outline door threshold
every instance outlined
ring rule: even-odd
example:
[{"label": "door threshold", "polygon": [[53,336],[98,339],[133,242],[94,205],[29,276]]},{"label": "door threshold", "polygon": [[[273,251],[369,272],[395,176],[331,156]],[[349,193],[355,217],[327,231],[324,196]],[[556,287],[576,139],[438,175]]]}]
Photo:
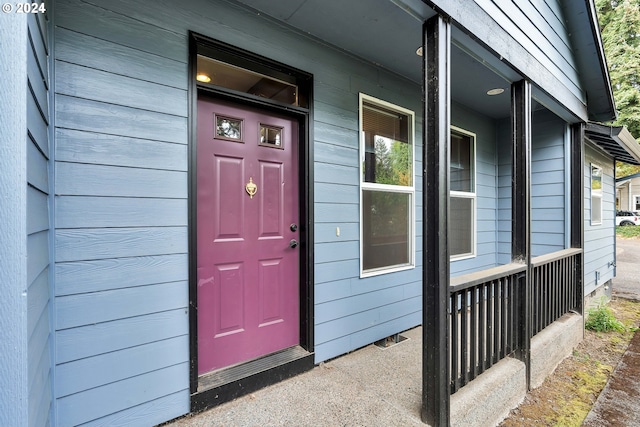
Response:
[{"label": "door threshold", "polygon": [[224,368],[199,376],[197,391],[191,395],[191,413],[200,412],[216,406],[312,369],[314,365],[314,354],[306,351],[301,346],[294,346],[247,362]]}]

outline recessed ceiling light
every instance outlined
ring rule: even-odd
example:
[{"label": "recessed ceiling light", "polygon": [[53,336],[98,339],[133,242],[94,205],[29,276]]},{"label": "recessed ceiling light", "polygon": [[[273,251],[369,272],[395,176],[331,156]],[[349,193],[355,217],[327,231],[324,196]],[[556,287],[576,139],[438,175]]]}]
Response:
[{"label": "recessed ceiling light", "polygon": [[487,91],[487,95],[492,96],[501,94],[505,91],[504,90],[503,88],[495,88]]},{"label": "recessed ceiling light", "polygon": [[198,73],[196,77],[196,81],[197,80],[204,83],[208,83],[212,80],[211,79],[207,74],[202,73]]},{"label": "recessed ceiling light", "polygon": [[416,54],[419,56],[423,56],[423,48],[421,45],[418,49],[417,47]]}]

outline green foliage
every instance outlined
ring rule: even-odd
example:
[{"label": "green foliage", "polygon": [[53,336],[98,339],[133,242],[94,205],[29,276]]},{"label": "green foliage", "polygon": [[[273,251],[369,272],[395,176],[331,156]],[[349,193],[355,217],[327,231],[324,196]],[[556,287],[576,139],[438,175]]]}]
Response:
[{"label": "green foliage", "polygon": [[585,328],[597,332],[606,332],[611,331],[624,332],[626,329],[622,323],[616,319],[614,314],[610,308],[605,305],[605,300],[603,299],[596,308],[589,309],[588,318],[585,324]]},{"label": "green foliage", "polygon": [[[640,138],[640,77],[638,73],[640,66],[640,3],[636,0],[596,0],[596,4],[602,37],[611,79],[616,107],[619,113],[614,125],[624,125],[634,137]],[[640,172],[640,166],[616,162],[616,177],[623,177]]]},{"label": "green foliage", "polygon": [[616,234],[618,237],[627,238],[640,238],[640,226],[616,226]]},{"label": "green foliage", "polygon": [[616,125],[624,125],[636,138],[640,137],[640,76],[638,72],[640,68],[640,3],[636,0],[596,0],[596,6],[598,14],[603,43],[613,88],[614,97],[619,114]]},{"label": "green foliage", "polygon": [[640,165],[633,165],[626,163],[616,161],[616,178],[620,178],[635,174],[640,172]]}]

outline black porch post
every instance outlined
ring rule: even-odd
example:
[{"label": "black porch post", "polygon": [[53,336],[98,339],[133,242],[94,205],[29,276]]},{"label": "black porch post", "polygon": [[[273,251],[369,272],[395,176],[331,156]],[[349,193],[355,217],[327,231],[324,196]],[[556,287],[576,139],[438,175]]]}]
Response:
[{"label": "black porch post", "polygon": [[511,125],[513,152],[512,173],[512,262],[525,264],[528,268],[518,284],[519,302],[518,329],[518,357],[526,364],[527,380],[527,389],[530,389],[530,348],[531,326],[530,287],[531,280],[530,269],[531,262],[530,239],[531,149],[531,85],[526,79],[512,84],[511,113]]},{"label": "black porch post", "polygon": [[[571,193],[570,208],[570,218],[572,219],[570,227],[570,243],[572,248],[580,248],[584,249],[584,143],[584,135],[585,127],[584,123],[576,123],[571,126],[571,157],[570,161],[571,179],[570,189]],[[584,315],[584,281],[583,274],[584,252],[580,256],[577,264],[576,279],[576,311]]]},{"label": "black porch post", "polygon": [[436,16],[425,22],[423,29],[424,124],[423,139],[423,307],[423,339],[422,421],[433,426],[449,426],[450,413],[449,344],[448,308],[449,288],[449,255],[447,233],[449,186],[450,91],[450,22],[441,16]]}]

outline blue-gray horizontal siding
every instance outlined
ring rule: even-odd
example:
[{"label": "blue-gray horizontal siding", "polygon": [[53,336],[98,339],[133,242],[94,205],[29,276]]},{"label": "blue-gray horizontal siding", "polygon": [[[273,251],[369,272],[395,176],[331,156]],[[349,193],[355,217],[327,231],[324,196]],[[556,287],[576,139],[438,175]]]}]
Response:
[{"label": "blue-gray horizontal siding", "polygon": [[566,241],[565,230],[567,199],[565,192],[566,187],[565,156],[565,145],[566,123],[546,109],[535,111],[532,120],[531,185],[531,248],[532,256],[538,256],[561,250],[566,248]]},{"label": "blue-gray horizontal siding", "polygon": [[49,239],[49,158],[50,154],[49,141],[49,80],[47,24],[45,15],[28,15],[27,68],[28,78],[27,99],[27,280],[28,386],[28,426],[40,426],[49,424],[52,395],[51,391],[50,324],[50,295],[49,276],[50,262]]},{"label": "blue-gray horizontal siding", "polygon": [[56,381],[54,389],[57,425],[155,425],[189,411],[187,180],[188,163],[187,46],[186,38],[101,8],[73,1],[55,3],[55,57],[56,123],[55,240],[56,250],[55,269]]},{"label": "blue-gray horizontal siding", "polygon": [[[71,0],[56,3],[56,209],[56,299],[58,380],[55,385],[59,425],[82,423],[109,425],[146,425],[163,421],[188,412],[187,235],[187,85],[188,29],[314,73],[314,168],[316,311],[316,362],[322,361],[421,323],[421,272],[419,268],[367,279],[359,279],[358,92],[363,92],[416,111],[416,141],[421,141],[421,88],[304,37],[226,2],[196,0],[177,6],[149,1],[134,2],[93,0],[88,3]],[[421,246],[421,213],[416,211],[416,246]],[[85,403],[106,398],[103,408]],[[420,193],[416,193],[416,210],[421,209]],[[154,395],[144,396],[143,389],[154,388]],[[416,163],[416,180],[420,175],[420,161]],[[117,369],[93,372],[108,365]],[[159,347],[171,353],[158,355]],[[131,366],[120,366],[122,360],[128,360]]]},{"label": "blue-gray horizontal siding", "polygon": [[[586,296],[615,276],[612,264],[615,260],[615,178],[614,161],[606,154],[588,142],[585,147],[584,184],[584,205],[585,209],[584,220],[584,290]],[[602,181],[603,196],[602,201],[602,224],[596,225],[591,224],[591,164],[601,167],[603,172]],[[596,283],[596,272],[600,275],[600,280]]]}]

